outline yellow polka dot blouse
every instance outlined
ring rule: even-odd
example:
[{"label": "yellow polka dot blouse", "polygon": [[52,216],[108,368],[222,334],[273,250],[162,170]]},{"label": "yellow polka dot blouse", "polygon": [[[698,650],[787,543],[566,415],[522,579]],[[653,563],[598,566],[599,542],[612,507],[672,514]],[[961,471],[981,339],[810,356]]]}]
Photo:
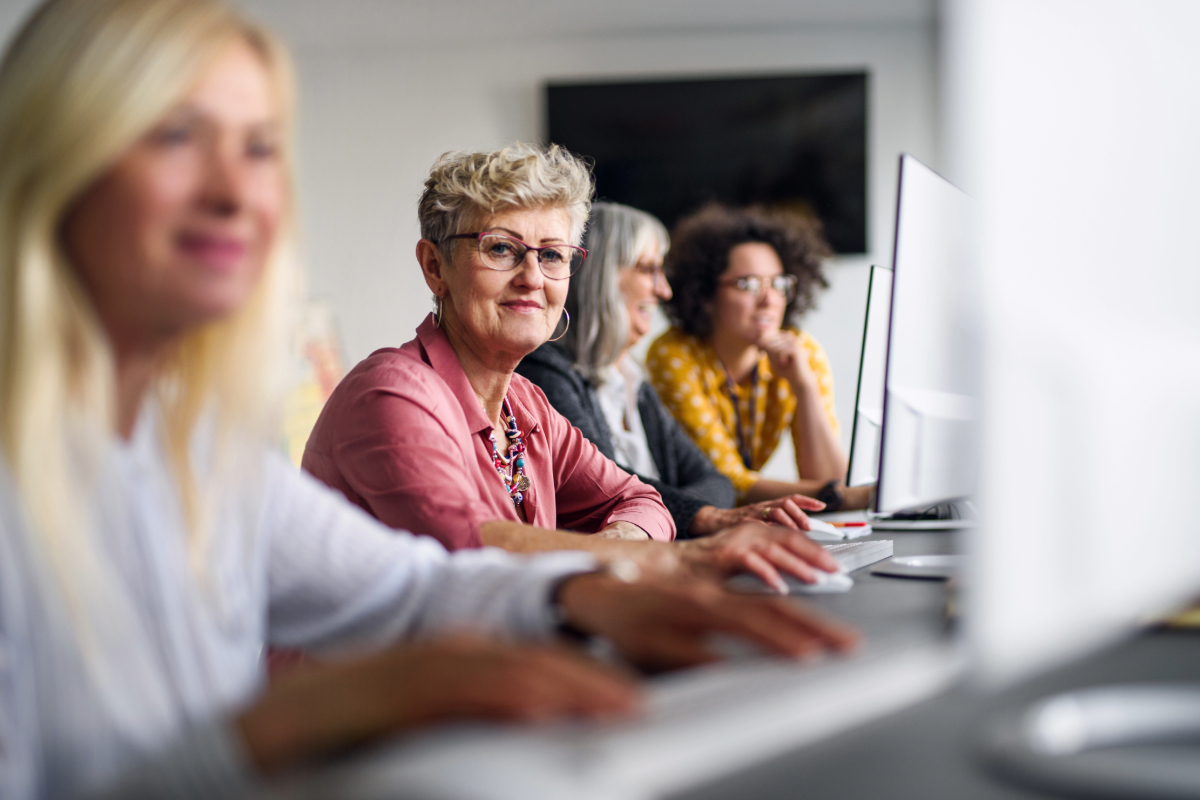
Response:
[{"label": "yellow polka dot blouse", "polygon": [[[723,474],[729,477],[740,498],[760,479],[758,472],[772,456],[784,430],[791,427],[797,400],[787,380],[773,375],[766,354],[760,355],[755,385],[737,384],[732,389],[739,409],[736,415],[727,385],[727,373],[710,345],[673,327],[651,344],[647,354],[647,372],[662,401],[683,428]],[[824,410],[836,434],[840,430],[835,411],[832,373],[826,354],[818,342],[806,332],[798,332],[801,347],[807,352],[809,364],[817,379]],[[739,416],[747,442],[751,466],[745,466],[739,449],[738,426]],[[793,431],[793,440],[798,453],[803,446]]]}]

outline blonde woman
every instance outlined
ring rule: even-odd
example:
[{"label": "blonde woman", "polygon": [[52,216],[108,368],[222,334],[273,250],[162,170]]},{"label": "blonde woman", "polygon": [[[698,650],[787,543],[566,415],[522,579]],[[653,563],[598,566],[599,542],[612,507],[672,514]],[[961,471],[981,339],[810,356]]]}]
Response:
[{"label": "blonde woman", "polygon": [[[35,10],[0,63],[0,702],[0,796],[9,799],[94,796],[226,797],[263,774],[394,731],[452,718],[533,719],[627,713],[637,701],[629,680],[555,647],[493,644],[479,633],[549,641],[557,624],[609,637],[632,660],[662,667],[711,659],[701,644],[707,632],[722,629],[791,655],[846,642],[845,635],[777,602],[733,603],[713,587],[661,588],[621,583],[580,553],[518,561],[495,551],[449,555],[435,542],[386,529],[294,470],[270,448],[272,371],[290,283],[289,83],[285,56],[269,35],[212,0],[51,0]],[[261,652],[267,643],[343,656],[264,690]],[[444,638],[469,627],[477,637]]]}]

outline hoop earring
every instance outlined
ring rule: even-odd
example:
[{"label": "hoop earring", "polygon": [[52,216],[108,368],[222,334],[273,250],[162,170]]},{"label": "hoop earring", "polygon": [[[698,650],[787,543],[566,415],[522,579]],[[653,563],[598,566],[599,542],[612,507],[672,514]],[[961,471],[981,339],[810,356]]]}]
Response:
[{"label": "hoop earring", "polygon": [[570,322],[570,316],[568,312],[564,309],[563,313],[566,319],[566,327],[564,327],[563,333],[556,337],[552,338],[547,341],[554,342],[559,340],[563,338],[569,328]]},{"label": "hoop earring", "polygon": [[435,326],[440,328],[442,319],[443,309],[443,298],[439,295],[435,295],[434,299],[435,305],[434,313],[435,319]]}]

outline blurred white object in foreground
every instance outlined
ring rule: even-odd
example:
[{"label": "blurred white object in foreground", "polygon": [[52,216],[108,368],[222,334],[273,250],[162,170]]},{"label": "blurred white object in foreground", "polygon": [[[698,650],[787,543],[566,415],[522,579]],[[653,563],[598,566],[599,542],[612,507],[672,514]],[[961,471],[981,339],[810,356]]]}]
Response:
[{"label": "blurred white object in foreground", "polygon": [[986,330],[982,532],[974,542],[967,620],[985,675],[1003,681],[1077,654],[1128,631],[1146,615],[1185,600],[1200,590],[1200,281],[1200,48],[1200,4],[1186,0],[1151,2],[1072,0],[963,0],[944,7],[947,176],[981,201],[983,218],[980,278]]}]

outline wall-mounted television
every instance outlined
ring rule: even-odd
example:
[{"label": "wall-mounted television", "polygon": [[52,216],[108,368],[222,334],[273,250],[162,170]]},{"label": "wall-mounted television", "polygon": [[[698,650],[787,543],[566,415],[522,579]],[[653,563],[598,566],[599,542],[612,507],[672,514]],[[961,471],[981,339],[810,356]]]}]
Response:
[{"label": "wall-mounted television", "polygon": [[655,214],[670,227],[683,216],[711,200],[740,205],[756,203],[792,209],[819,217],[834,251],[847,255],[866,251],[867,77],[866,72],[681,80],[549,83],[546,89],[547,139],[594,160],[598,197],[635,206]]}]

